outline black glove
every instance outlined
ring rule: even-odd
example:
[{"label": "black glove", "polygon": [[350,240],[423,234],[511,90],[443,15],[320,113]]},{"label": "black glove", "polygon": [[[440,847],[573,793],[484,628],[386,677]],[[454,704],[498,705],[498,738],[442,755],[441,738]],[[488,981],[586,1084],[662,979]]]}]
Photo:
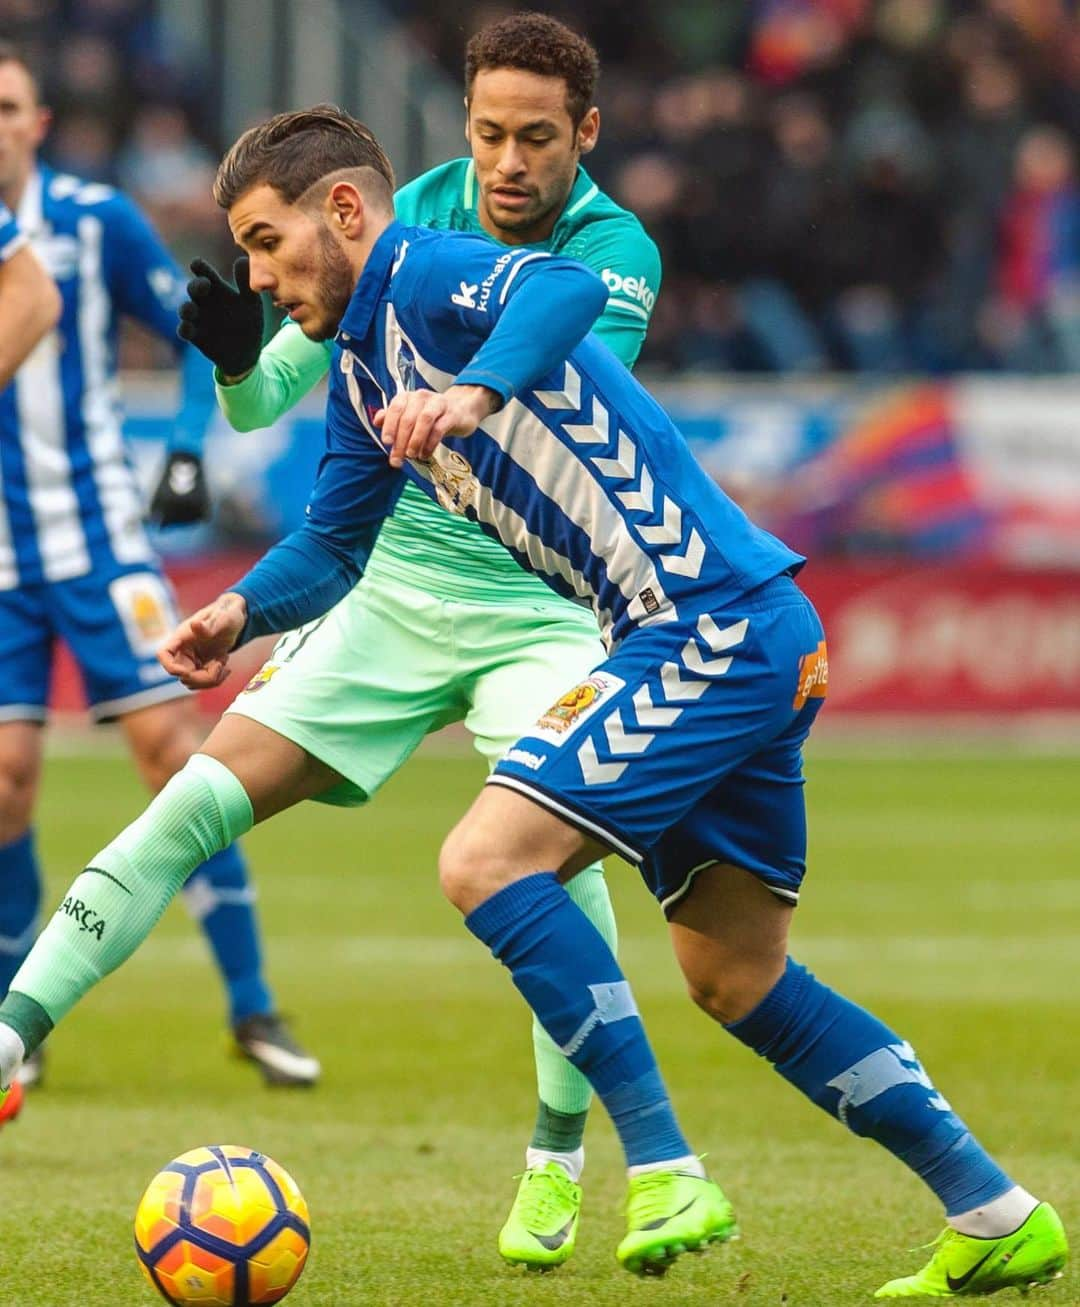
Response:
[{"label": "black glove", "polygon": [[258,360],[263,340],[263,310],[260,294],[251,290],[249,282],[249,259],[245,256],[237,259],[232,270],[236,285],[229,284],[206,260],[196,259],[189,265],[195,276],[187,285],[188,300],[180,306],[177,334],[197,347],[227,377],[238,377],[250,371]]},{"label": "black glove", "polygon": [[149,511],[150,521],[164,527],[190,524],[205,520],[210,516],[210,499],[200,456],[189,452],[175,451],[169,454],[162,476],[153,494]]}]

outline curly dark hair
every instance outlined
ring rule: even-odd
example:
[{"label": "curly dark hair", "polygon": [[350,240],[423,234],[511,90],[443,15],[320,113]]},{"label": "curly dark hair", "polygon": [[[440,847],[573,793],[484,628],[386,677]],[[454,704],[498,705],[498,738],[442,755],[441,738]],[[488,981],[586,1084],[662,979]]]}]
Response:
[{"label": "curly dark hair", "polygon": [[267,184],[279,192],[287,203],[293,203],[323,178],[346,169],[369,169],[386,183],[386,197],[391,196],[395,186],[393,169],[388,158],[372,132],[364,124],[336,106],[323,103],[304,110],[280,113],[243,133],[227,152],[217,171],[213,189],[214,198],[221,208],[229,209],[240,196],[258,184]]},{"label": "curly dark hair", "polygon": [[466,96],[470,99],[476,74],[485,70],[512,68],[564,79],[567,90],[567,108],[575,129],[594,102],[595,87],[599,74],[599,59],[596,51],[589,41],[551,16],[536,12],[522,12],[512,14],[485,27],[473,35],[466,46],[465,71]]}]

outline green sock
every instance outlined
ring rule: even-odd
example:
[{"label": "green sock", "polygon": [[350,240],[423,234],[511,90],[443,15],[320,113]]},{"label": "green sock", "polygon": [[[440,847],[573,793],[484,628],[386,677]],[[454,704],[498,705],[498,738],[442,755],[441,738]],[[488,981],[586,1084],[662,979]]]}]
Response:
[{"label": "green sock", "polygon": [[538,1105],[538,1112],[530,1147],[552,1152],[573,1153],[581,1146],[588,1112],[565,1113],[554,1110],[541,1100]]},{"label": "green sock", "polygon": [[[534,1018],[533,1037],[538,1086],[539,1110],[531,1146],[550,1150],[572,1152],[581,1144],[592,1091],[588,1081],[562,1054]],[[614,953],[617,948],[617,929],[608,889],[601,865],[597,862],[570,880],[566,887],[570,896],[597,928]]]},{"label": "green sock", "polygon": [[96,856],[75,881],[14,978],[9,995],[0,1006],[0,1020],[14,1028],[31,1053],[46,1032],[41,1013],[55,1025],[87,991],[134,952],[197,865],[252,827],[252,810],[246,792],[228,768],[208,755],[195,754],[155,798],[141,816]]}]

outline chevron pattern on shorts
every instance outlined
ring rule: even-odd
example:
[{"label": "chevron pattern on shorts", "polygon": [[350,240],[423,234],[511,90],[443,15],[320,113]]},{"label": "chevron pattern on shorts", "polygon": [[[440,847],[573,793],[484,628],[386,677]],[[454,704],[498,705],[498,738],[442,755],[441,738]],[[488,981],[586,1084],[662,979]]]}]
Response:
[{"label": "chevron pattern on shorts", "polygon": [[[619,708],[612,711],[603,722],[606,741],[612,761],[601,762],[593,739],[589,738],[579,747],[577,755],[585,783],[590,786],[611,784],[620,779],[629,764],[628,759],[644,753],[655,739],[656,731],[670,727],[684,711],[677,705],[695,701],[702,696],[712,681],[724,675],[732,665],[733,655],[727,652],[742,643],[748,632],[749,622],[746,618],[720,629],[711,615],[703,614],[697,621],[697,631],[713,657],[706,657],[694,636],[689,637],[680,654],[680,661],[666,661],[660,668],[660,681],[666,704],[654,703],[648,684],[642,684],[631,697],[635,721],[627,725]],[[686,677],[686,671],[696,673],[693,677]]]}]

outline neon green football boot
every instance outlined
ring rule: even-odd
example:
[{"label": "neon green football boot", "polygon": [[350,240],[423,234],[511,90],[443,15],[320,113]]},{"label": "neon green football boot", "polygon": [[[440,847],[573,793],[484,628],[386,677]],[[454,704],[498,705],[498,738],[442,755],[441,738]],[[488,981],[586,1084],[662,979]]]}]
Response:
[{"label": "neon green football boot", "polygon": [[500,1254],[507,1262],[534,1270],[545,1271],[562,1264],[572,1255],[575,1247],[582,1193],[581,1186],[569,1178],[565,1169],[553,1160],[541,1167],[531,1168],[524,1172],[508,1219],[500,1231],[498,1245]]},{"label": "neon green football boot", "polygon": [[940,1298],[986,1295],[1008,1287],[1026,1288],[1046,1284],[1059,1277],[1067,1261],[1068,1245],[1064,1229],[1056,1211],[1048,1203],[1040,1203],[1016,1231],[998,1238],[980,1238],[965,1235],[947,1227],[931,1246],[934,1252],[929,1262],[914,1275],[891,1280],[876,1291],[875,1298],[935,1297]]},{"label": "neon green football boot", "polygon": [[625,1268],[640,1275],[662,1275],[684,1251],[702,1251],[709,1243],[728,1240],[739,1235],[732,1206],[717,1185],[708,1178],[673,1170],[647,1172],[631,1178],[626,1203],[627,1233],[617,1248],[616,1257]]}]

